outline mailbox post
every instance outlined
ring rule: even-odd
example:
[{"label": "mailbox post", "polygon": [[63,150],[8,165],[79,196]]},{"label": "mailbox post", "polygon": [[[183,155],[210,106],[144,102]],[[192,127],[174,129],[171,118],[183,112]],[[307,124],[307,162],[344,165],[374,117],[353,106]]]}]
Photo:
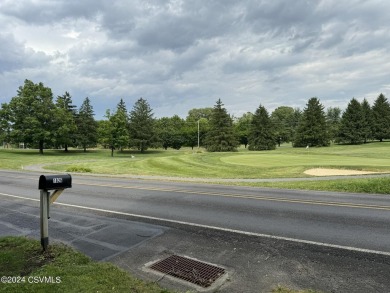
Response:
[{"label": "mailbox post", "polygon": [[[48,228],[49,210],[50,204],[54,202],[65,189],[72,187],[72,180],[71,175],[67,174],[63,174],[59,175],[41,175],[39,179],[39,184],[38,188],[40,191],[40,224],[41,244],[44,251],[46,250],[49,243]],[[49,190],[55,190],[51,195]]]}]

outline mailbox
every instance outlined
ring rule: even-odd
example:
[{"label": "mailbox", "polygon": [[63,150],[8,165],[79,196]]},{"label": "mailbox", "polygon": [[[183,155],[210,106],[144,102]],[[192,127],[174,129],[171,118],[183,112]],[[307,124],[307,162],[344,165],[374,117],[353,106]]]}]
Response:
[{"label": "mailbox", "polygon": [[60,175],[41,175],[39,179],[39,188],[37,189],[44,190],[58,190],[70,188],[72,187],[72,179],[70,174],[62,174]]}]

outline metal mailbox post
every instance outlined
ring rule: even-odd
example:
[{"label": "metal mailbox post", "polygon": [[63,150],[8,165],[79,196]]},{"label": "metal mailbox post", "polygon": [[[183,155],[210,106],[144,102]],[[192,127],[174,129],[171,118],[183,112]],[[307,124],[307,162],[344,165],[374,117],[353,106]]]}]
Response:
[{"label": "metal mailbox post", "polygon": [[[63,191],[65,189],[72,187],[72,179],[70,174],[63,174],[59,175],[41,175],[39,179],[40,200],[40,224],[41,244],[45,252],[49,243],[48,232],[49,207],[51,203],[55,201]],[[55,190],[51,195],[49,190]]]}]

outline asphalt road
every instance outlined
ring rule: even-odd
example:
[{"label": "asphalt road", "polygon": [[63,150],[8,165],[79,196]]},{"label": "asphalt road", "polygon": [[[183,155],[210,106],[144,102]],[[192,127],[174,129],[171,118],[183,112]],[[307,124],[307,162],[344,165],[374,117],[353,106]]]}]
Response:
[{"label": "asphalt road", "polygon": [[[115,178],[80,176],[73,176],[73,188],[68,190],[56,201],[61,204],[66,204],[148,218],[155,221],[209,227],[243,233],[273,237],[287,238],[293,240],[320,243],[355,249],[371,250],[390,255],[390,197],[385,195],[350,194],[342,193],[265,189],[241,187],[230,187],[219,185],[211,185],[143,180],[132,180]],[[0,172],[0,193],[35,199],[39,199],[38,178],[37,173]]]},{"label": "asphalt road", "polygon": [[[186,255],[226,266],[230,271],[232,279],[220,288],[221,292],[262,292],[281,282],[288,285],[334,292],[379,292],[386,292],[390,285],[390,197],[386,195],[375,195],[267,189],[200,184],[85,176],[74,175],[72,189],[65,190],[51,210],[52,216],[49,223],[51,237],[67,242],[97,259],[107,259],[143,278],[154,279],[142,269],[146,262],[174,253]],[[27,235],[39,224],[37,203],[39,199],[38,180],[40,173],[0,171],[0,209],[8,214],[0,214],[0,220],[6,232],[13,227],[18,226],[16,233]],[[177,289],[177,284],[164,279],[163,284]],[[32,234],[38,236],[36,229]]]}]

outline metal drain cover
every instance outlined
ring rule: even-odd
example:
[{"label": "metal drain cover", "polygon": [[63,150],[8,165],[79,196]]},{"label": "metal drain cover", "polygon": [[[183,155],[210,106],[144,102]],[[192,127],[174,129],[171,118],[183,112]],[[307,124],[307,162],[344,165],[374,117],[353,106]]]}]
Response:
[{"label": "metal drain cover", "polygon": [[225,269],[209,264],[185,257],[174,255],[172,255],[151,265],[150,268],[157,271],[162,273],[168,275],[190,282],[199,286],[206,288],[210,286],[221,276],[225,273]]}]

